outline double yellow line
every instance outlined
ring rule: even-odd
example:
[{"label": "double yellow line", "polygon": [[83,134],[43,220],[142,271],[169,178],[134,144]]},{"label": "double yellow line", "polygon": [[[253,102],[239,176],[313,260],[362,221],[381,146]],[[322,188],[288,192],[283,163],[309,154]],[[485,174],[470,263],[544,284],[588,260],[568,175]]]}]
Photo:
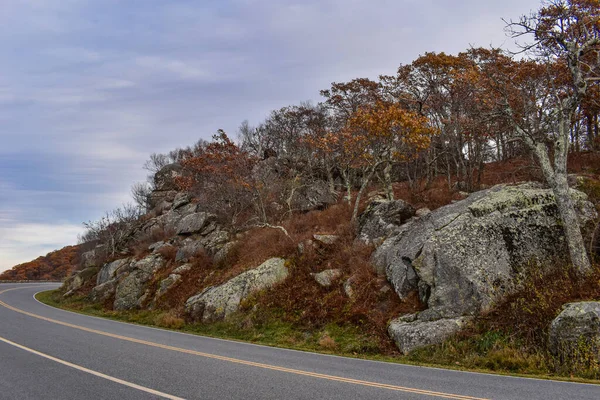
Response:
[{"label": "double yellow line", "polygon": [[[244,360],[207,353],[161,344],[93,329],[49,318],[22,310],[0,301],[0,305],[15,312],[41,320],[75,329],[129,342],[186,354],[238,364],[253,367],[320,379],[370,387],[423,395],[442,398],[460,400],[487,400],[482,398],[452,394],[393,385],[348,378],[311,372]],[[9,291],[24,288],[11,288],[0,292],[2,294]]]}]

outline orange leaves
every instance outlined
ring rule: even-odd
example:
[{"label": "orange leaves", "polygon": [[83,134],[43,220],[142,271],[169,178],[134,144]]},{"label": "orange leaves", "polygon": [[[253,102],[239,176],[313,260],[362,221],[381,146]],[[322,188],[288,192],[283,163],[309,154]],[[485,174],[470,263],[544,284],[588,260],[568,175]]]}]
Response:
[{"label": "orange leaves", "polygon": [[379,101],[372,106],[360,108],[350,119],[348,125],[355,132],[348,141],[350,146],[360,145],[365,151],[365,156],[377,159],[384,157],[397,160],[408,160],[418,152],[427,149],[431,142],[431,137],[436,134],[437,130],[431,127],[427,118],[403,108],[397,104],[380,102]]}]

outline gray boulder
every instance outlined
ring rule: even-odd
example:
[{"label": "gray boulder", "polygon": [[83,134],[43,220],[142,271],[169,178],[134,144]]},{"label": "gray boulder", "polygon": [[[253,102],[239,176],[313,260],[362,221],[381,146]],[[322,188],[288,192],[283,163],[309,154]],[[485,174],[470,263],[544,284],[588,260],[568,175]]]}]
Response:
[{"label": "gray boulder", "polygon": [[389,325],[388,332],[402,353],[407,354],[416,349],[426,346],[440,343],[464,328],[471,318],[467,317],[462,317],[451,319],[442,319],[434,321],[417,321],[415,316],[409,316],[393,320]]},{"label": "gray boulder", "polygon": [[176,284],[181,280],[182,276],[178,274],[170,274],[167,278],[161,281],[159,285],[159,288],[155,296],[155,301],[159,299],[161,297],[167,292]]},{"label": "gray boulder", "polygon": [[149,197],[149,201],[151,208],[154,208],[163,202],[172,203],[177,195],[178,188],[175,179],[182,175],[182,166],[178,163],[174,163],[165,166],[154,175],[154,189]]},{"label": "gray boulder", "polygon": [[324,181],[316,181],[303,185],[295,190],[292,196],[290,205],[293,210],[304,211],[308,211],[318,209],[322,209],[330,205],[337,203],[337,193],[331,191],[328,184]]},{"label": "gray boulder", "polygon": [[323,287],[328,287],[332,285],[333,281],[341,277],[342,273],[341,269],[329,269],[323,271],[319,273],[311,273],[310,275],[315,279],[317,283]]},{"label": "gray boulder", "polygon": [[288,270],[285,265],[285,260],[280,258],[273,258],[266,261],[257,268],[247,271],[237,276],[225,283],[219,286],[210,287],[198,294],[188,299],[185,306],[186,313],[196,320],[200,320],[204,322],[208,322],[222,319],[237,311],[242,300],[257,292],[271,287],[276,284],[281,282],[287,278],[288,274]]},{"label": "gray boulder", "polygon": [[124,272],[131,260],[129,258],[125,258],[108,263],[103,266],[99,272],[97,277],[96,284],[97,286],[102,284],[112,279],[120,273],[118,272]]},{"label": "gray boulder", "polygon": [[139,299],[143,296],[145,284],[152,279],[153,275],[165,265],[165,260],[157,254],[152,254],[131,264],[131,272],[120,281],[116,289],[114,307],[115,310],[128,310],[136,307],[139,303]]},{"label": "gray boulder", "polygon": [[[372,261],[380,271],[384,271],[397,294],[403,299],[410,291],[418,290],[421,301],[427,305],[427,309],[418,315],[418,320],[427,324],[440,319],[454,320],[463,316],[473,316],[490,309],[493,304],[518,288],[520,280],[527,274],[529,266],[542,265],[556,265],[557,260],[564,259],[568,254],[558,210],[551,190],[541,188],[540,184],[524,184],[517,186],[501,185],[472,194],[466,199],[436,210],[431,213],[400,226],[396,235],[386,240],[375,252]],[[595,209],[583,193],[572,190],[571,194],[582,226],[587,233],[597,215]],[[390,327],[390,334],[400,325],[396,324]],[[439,340],[442,336],[436,335],[434,340]],[[397,338],[402,332],[392,334]]]},{"label": "gray boulder", "polygon": [[395,232],[398,227],[415,215],[415,208],[402,200],[389,201],[383,200],[374,200],[368,205],[366,210],[361,214],[358,220],[358,233],[357,238],[366,243],[371,243],[381,238],[386,238]]},{"label": "gray boulder", "polygon": [[551,353],[560,359],[563,363],[570,364],[583,360],[577,358],[591,358],[597,362],[600,362],[600,302],[579,302],[566,304],[563,311],[552,321],[549,331],[549,349]]},{"label": "gray boulder", "polygon": [[189,240],[189,241],[184,243],[182,247],[177,250],[175,262],[188,262],[192,258],[200,254],[206,250],[200,241]]},{"label": "gray boulder", "polygon": [[182,274],[186,273],[192,269],[192,264],[186,264],[182,265],[173,270],[173,273],[176,274],[182,275]]},{"label": "gray boulder", "polygon": [[90,293],[89,298],[91,302],[103,302],[111,298],[115,294],[118,283],[117,279],[112,279],[94,287]]},{"label": "gray boulder", "polygon": [[81,265],[84,269],[97,266],[97,259],[98,257],[97,252],[94,248],[93,250],[88,251],[81,254]]},{"label": "gray boulder", "polygon": [[90,267],[82,270],[70,276],[65,282],[63,286],[65,288],[65,292],[64,297],[68,297],[76,293],[80,289],[95,276],[99,269],[95,267]]},{"label": "gray boulder", "polygon": [[197,212],[186,216],[181,219],[177,225],[176,233],[179,235],[204,234],[208,233],[206,229],[211,227],[211,222],[214,222],[215,216],[211,214],[204,212]]}]

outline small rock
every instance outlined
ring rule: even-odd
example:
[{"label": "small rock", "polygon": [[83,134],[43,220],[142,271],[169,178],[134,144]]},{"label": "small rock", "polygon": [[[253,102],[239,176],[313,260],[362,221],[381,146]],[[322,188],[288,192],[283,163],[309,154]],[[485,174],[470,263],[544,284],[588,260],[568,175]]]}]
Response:
[{"label": "small rock", "polygon": [[313,236],[314,240],[322,244],[327,245],[331,245],[335,243],[339,238],[340,237],[336,235],[322,234],[316,234],[314,235]]},{"label": "small rock", "polygon": [[173,270],[173,274],[178,274],[180,275],[185,273],[191,270],[192,268],[192,264],[184,264]]},{"label": "small rock", "polygon": [[339,269],[329,269],[323,271],[319,273],[311,273],[310,275],[315,279],[317,283],[323,287],[328,287],[332,285],[332,283],[342,275],[342,271]]},{"label": "small rock", "polygon": [[421,208],[416,211],[415,216],[421,218],[426,216],[430,214],[431,212],[431,210],[430,209],[425,207],[426,208]]},{"label": "small rock", "polygon": [[563,363],[570,364],[579,361],[577,358],[586,357],[592,357],[596,362],[600,362],[600,302],[579,302],[565,305],[563,311],[551,322],[549,333],[549,348],[552,354],[560,358]]}]

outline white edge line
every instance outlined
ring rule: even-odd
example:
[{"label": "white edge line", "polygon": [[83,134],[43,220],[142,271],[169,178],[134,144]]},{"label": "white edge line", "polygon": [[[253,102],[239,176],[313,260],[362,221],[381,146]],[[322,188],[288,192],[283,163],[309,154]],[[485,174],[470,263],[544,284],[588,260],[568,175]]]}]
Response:
[{"label": "white edge line", "polygon": [[13,342],[2,337],[0,337],[0,341],[33,354],[75,369],[113,382],[135,389],[154,395],[156,395],[171,400],[185,400],[179,397],[168,394],[152,389],[133,383],[98,372],[57,358],[24,346]]},{"label": "white edge line", "polygon": [[529,377],[516,376],[454,369],[447,369],[439,367],[424,366],[365,359],[359,358],[346,357],[337,355],[285,348],[264,345],[241,341],[237,341],[214,337],[171,330],[114,320],[85,314],[50,306],[41,302],[35,297],[41,291],[33,294],[33,299],[38,303],[49,308],[89,318],[137,327],[188,336],[192,337],[250,346],[274,350],[283,350],[285,351],[327,357],[371,363],[383,364],[387,366],[395,366],[399,368],[407,367],[414,369],[427,369],[446,372],[481,375],[498,378],[508,378],[520,380],[531,380],[550,383],[575,385],[598,386],[600,384],[591,383],[575,382]]}]

